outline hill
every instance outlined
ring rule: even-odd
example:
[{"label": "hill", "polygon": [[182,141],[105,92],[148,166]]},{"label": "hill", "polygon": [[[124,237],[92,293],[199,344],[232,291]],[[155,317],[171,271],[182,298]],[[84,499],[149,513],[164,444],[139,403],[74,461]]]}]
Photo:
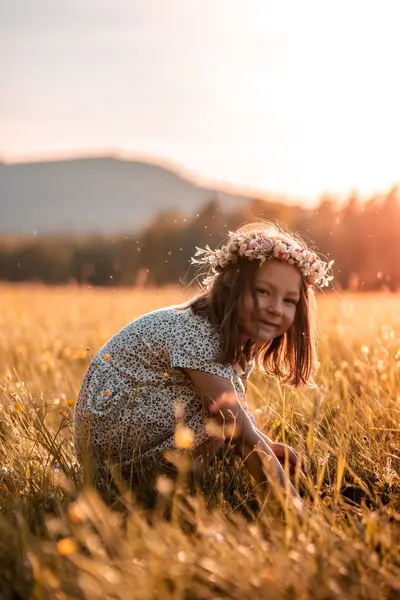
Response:
[{"label": "hill", "polygon": [[224,209],[237,208],[248,200],[242,195],[202,186],[182,175],[159,165],[110,157],[82,158],[46,162],[22,163],[11,165],[0,163],[0,234],[5,235],[62,234],[114,233],[139,230],[160,211],[177,211],[192,214],[205,202],[218,197]]}]

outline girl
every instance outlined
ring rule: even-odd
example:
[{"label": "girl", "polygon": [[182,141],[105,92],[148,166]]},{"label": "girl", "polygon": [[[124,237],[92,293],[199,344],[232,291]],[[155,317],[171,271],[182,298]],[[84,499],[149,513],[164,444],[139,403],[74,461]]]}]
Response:
[{"label": "girl", "polygon": [[[164,453],[177,447],[191,446],[193,472],[198,473],[210,461],[224,441],[222,436],[213,437],[210,422],[224,428],[254,478],[260,483],[266,482],[265,457],[269,462],[268,475],[297,498],[297,493],[279,463],[288,455],[291,471],[296,467],[297,455],[290,447],[274,442],[257,429],[245,406],[245,383],[253,367],[295,386],[311,383],[316,364],[313,319],[314,286],[326,286],[332,278],[329,274],[331,265],[320,260],[300,239],[270,223],[252,223],[231,234],[225,246],[216,250],[198,250],[192,263],[209,265],[204,292],[183,305],[166,307],[141,316],[117,333],[104,345],[91,362],[76,404],[74,427],[75,446],[80,461],[93,460],[100,466],[118,465],[125,474],[150,460],[163,460]],[[184,445],[177,432],[184,433]]]}]

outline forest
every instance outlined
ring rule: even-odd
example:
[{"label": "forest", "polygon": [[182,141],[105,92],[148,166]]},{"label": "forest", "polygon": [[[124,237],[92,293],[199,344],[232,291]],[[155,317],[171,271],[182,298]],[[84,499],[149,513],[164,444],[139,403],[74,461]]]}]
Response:
[{"label": "forest", "polygon": [[356,291],[398,290],[400,286],[400,246],[398,242],[400,227],[400,191],[396,186],[384,194],[374,196],[362,202],[356,193],[350,194],[341,204],[329,197],[322,197],[317,207],[312,209],[269,202],[261,199],[253,199],[245,210],[231,212],[223,211],[216,198],[210,198],[196,215],[170,211],[161,212],[140,231],[124,232],[116,236],[77,236],[72,233],[63,236],[3,238],[0,242],[0,280],[14,282],[34,281],[55,285],[70,284],[100,286],[162,286],[179,282],[186,285],[194,281],[196,272],[189,262],[197,246],[219,246],[229,231],[250,220],[273,219],[303,236],[328,258],[334,260],[335,285],[337,289]]}]

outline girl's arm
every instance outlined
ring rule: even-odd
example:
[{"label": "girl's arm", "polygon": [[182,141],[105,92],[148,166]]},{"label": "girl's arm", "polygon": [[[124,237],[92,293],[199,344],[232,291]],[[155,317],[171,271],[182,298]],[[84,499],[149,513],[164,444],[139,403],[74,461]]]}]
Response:
[{"label": "girl's arm", "polygon": [[287,477],[280,463],[264,438],[257,430],[239,400],[232,384],[228,379],[197,370],[185,369],[199,393],[206,411],[218,419],[222,420],[225,424],[234,426],[235,430],[232,440],[238,453],[242,456],[247,468],[258,483],[266,483],[266,476],[263,466],[266,457],[269,462],[271,475],[281,488],[287,488],[294,498],[300,499],[299,495]]}]

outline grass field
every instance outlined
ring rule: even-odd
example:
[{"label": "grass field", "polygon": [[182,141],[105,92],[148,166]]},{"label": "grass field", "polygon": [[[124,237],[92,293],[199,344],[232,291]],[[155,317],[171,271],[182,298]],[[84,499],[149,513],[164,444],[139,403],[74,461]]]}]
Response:
[{"label": "grass field", "polygon": [[[306,477],[301,489],[309,508],[301,518],[271,502],[254,511],[254,490],[240,463],[221,457],[211,466],[196,498],[187,494],[183,482],[173,491],[163,480],[157,509],[150,516],[122,489],[123,508],[111,511],[93,490],[82,485],[82,474],[74,459],[71,435],[72,409],[91,355],[122,325],[153,308],[182,301],[188,294],[175,289],[152,291],[2,286],[0,322],[0,379],[0,598],[170,599],[274,599],[399,599],[400,595],[400,297],[387,295],[328,295],[319,299],[320,365],[317,389],[288,390],[255,375],[249,385],[249,399],[260,425],[278,440],[292,445],[307,458]],[[173,507],[170,520],[163,519],[163,506],[168,502]]]}]

